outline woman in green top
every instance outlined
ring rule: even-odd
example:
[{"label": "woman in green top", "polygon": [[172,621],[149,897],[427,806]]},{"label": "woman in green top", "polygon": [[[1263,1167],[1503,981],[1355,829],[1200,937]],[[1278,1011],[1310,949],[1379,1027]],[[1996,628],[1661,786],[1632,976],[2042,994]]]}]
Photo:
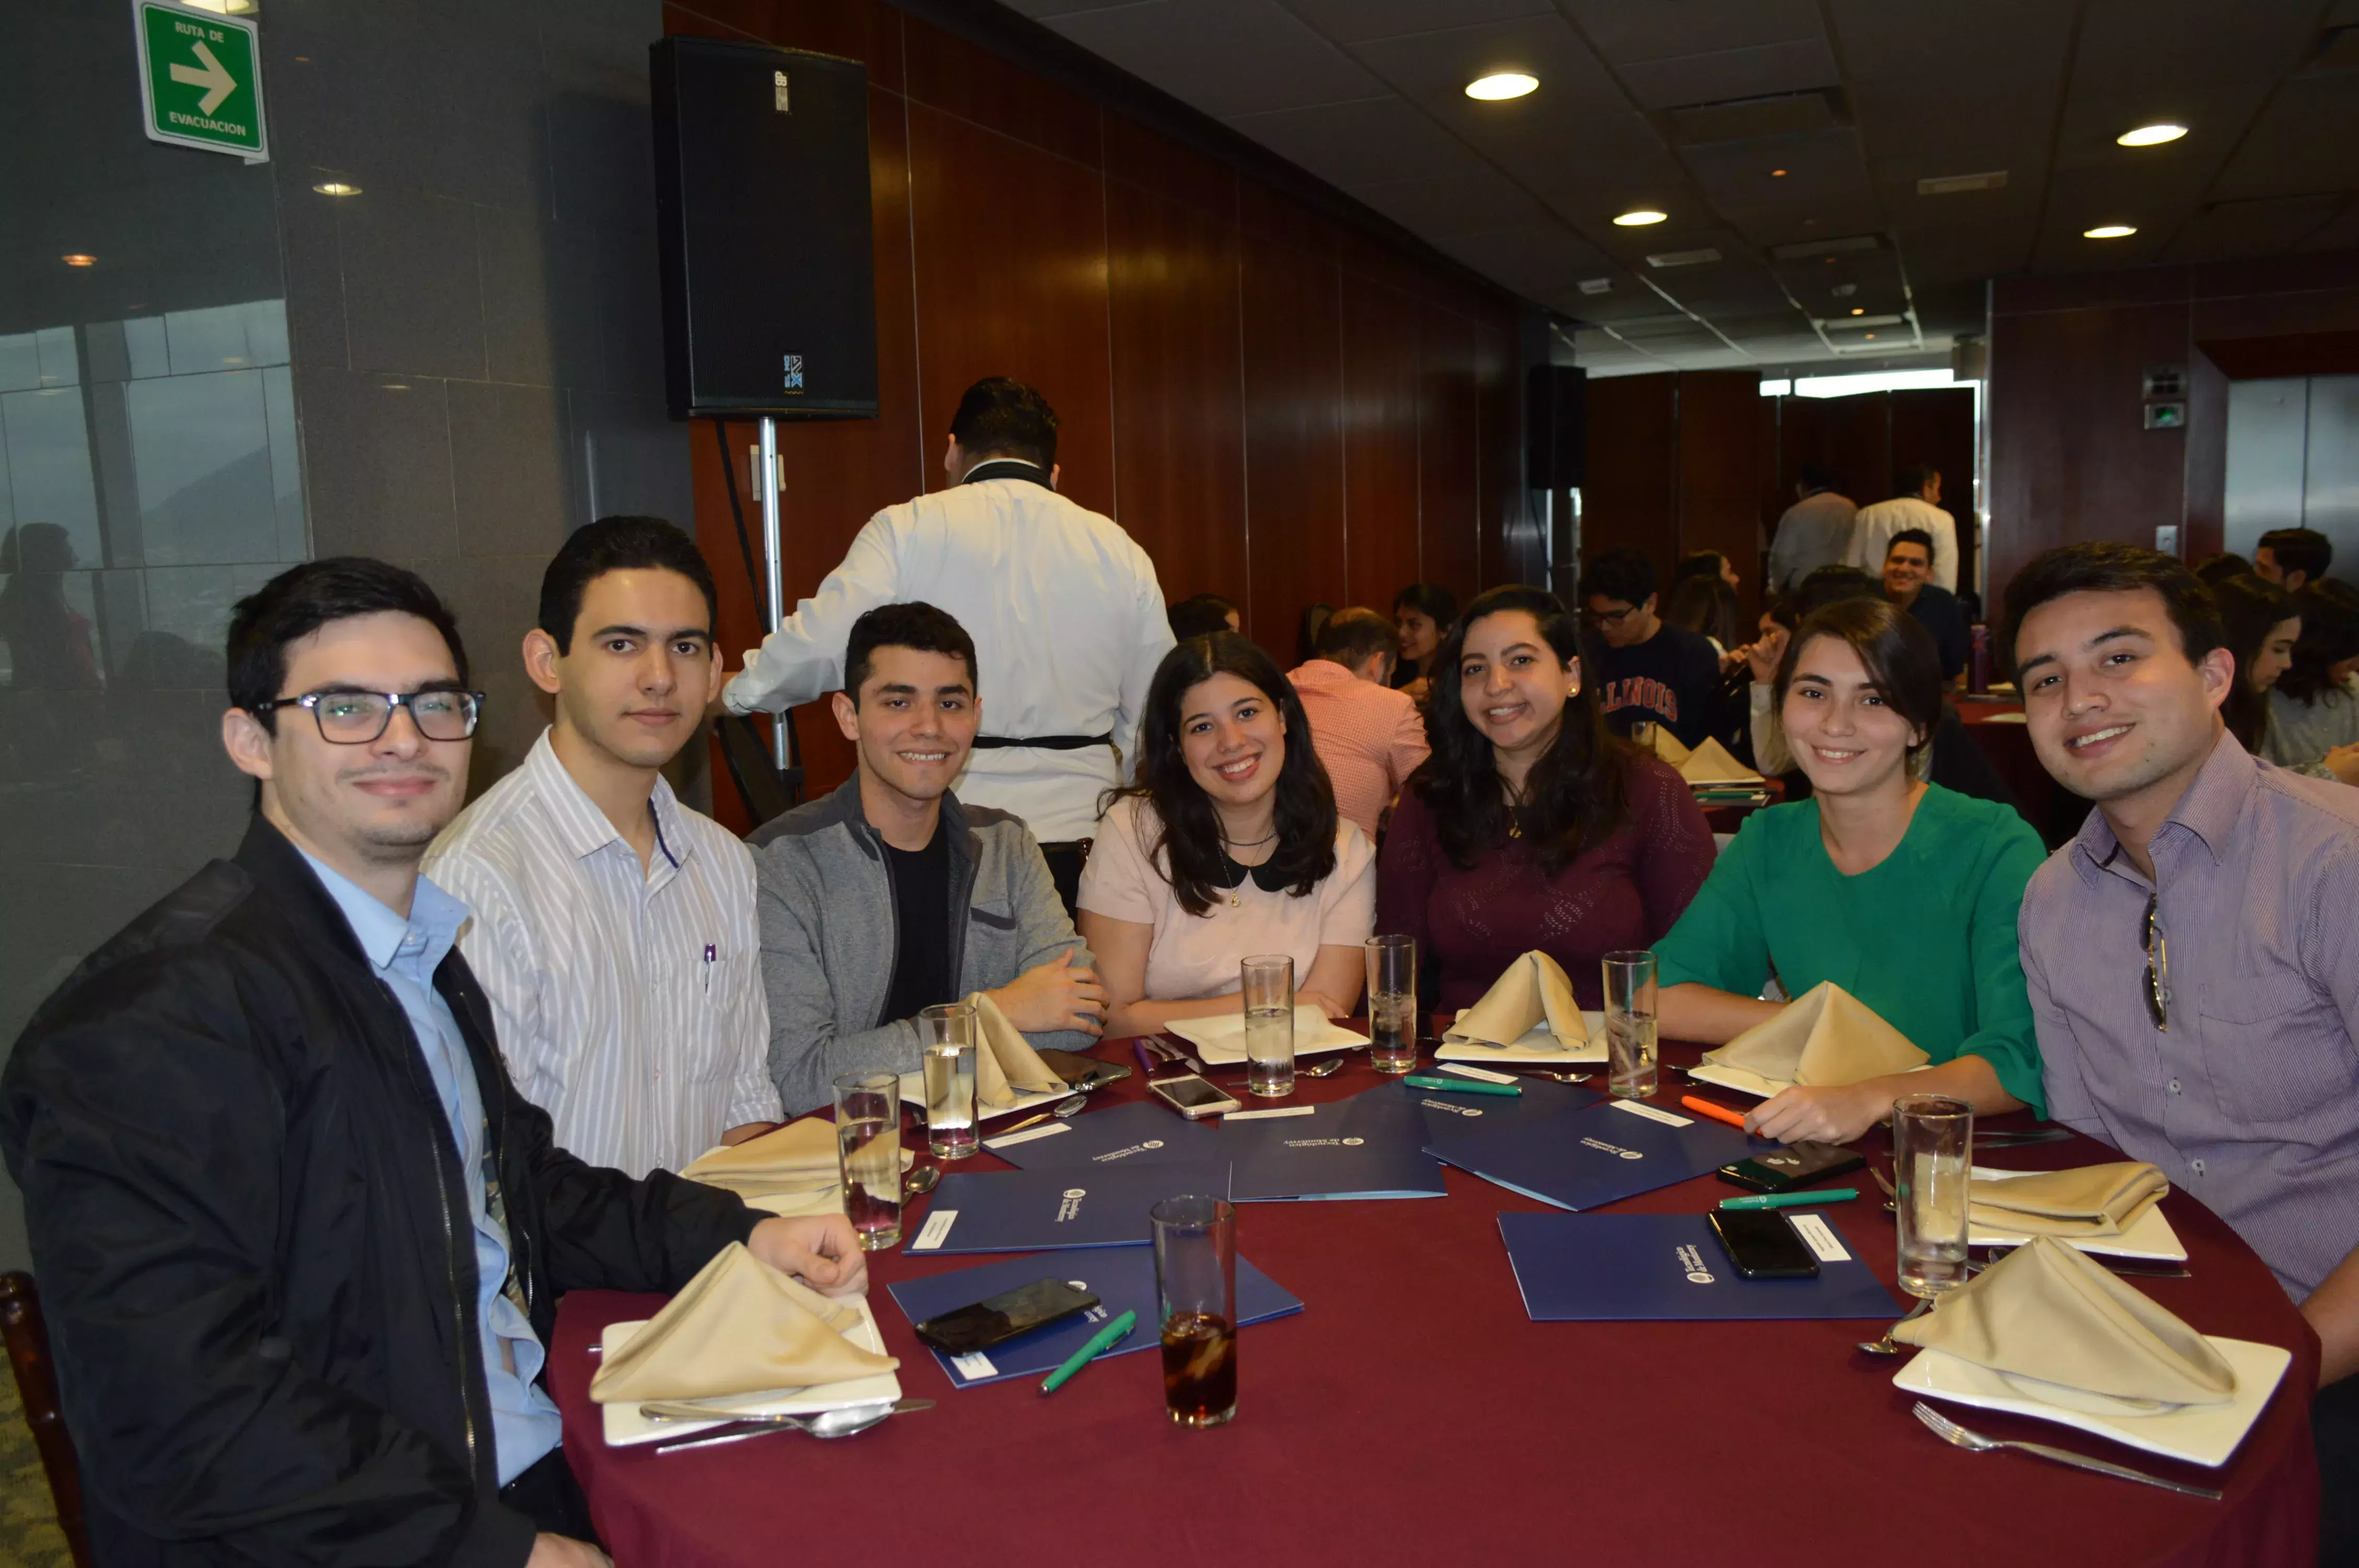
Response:
[{"label": "woman in green top", "polygon": [[1792,1087],[1748,1114],[1747,1128],[1773,1139],[1849,1141],[1876,1124],[1902,1093],[1941,1093],[1968,1100],[1983,1114],[2044,1106],[2038,1052],[2017,945],[2017,912],[2027,882],[2045,857],[2039,839],[2014,810],[1914,780],[1908,764],[1940,720],[1942,682],[1935,645],[1913,617],[1880,600],[1852,600],[1823,607],[1797,629],[1775,682],[1781,719],[1797,761],[1812,783],[1813,798],[1758,812],[1747,820],[1681,918],[1658,946],[1659,1026],[1665,1037],[1720,1044],[1781,1011],[1757,995],[1774,972],[1789,997],[1831,980],[1873,1009],[1933,1060],[1928,1069],[1838,1087]]}]

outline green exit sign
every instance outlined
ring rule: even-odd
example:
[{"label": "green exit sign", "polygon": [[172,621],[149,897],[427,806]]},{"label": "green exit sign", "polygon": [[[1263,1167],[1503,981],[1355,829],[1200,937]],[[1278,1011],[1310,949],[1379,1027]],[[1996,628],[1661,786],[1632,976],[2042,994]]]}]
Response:
[{"label": "green exit sign", "polygon": [[251,163],[267,159],[267,146],[259,78],[259,49],[255,25],[251,21],[164,0],[134,0],[147,135],[156,141],[237,156]]}]

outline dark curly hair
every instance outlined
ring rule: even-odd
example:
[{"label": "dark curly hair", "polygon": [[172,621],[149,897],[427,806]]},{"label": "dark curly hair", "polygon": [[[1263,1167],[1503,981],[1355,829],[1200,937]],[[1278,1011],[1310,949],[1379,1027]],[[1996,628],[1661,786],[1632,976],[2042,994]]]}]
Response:
[{"label": "dark curly hair", "polygon": [[[1408,783],[1434,817],[1440,844],[1455,867],[1466,870],[1479,854],[1495,849],[1508,838],[1510,817],[1491,742],[1466,713],[1458,673],[1469,629],[1488,615],[1527,612],[1560,664],[1579,654],[1578,623],[1556,595],[1536,588],[1509,584],[1487,590],[1471,602],[1438,649],[1423,712],[1431,754]],[[1525,802],[1515,810],[1524,836],[1533,844],[1543,873],[1552,876],[1629,820],[1628,775],[1636,753],[1608,733],[1587,683],[1566,705],[1558,738],[1527,775]]]},{"label": "dark curly hair", "polygon": [[1181,741],[1187,693],[1217,674],[1232,674],[1257,689],[1277,706],[1286,725],[1285,754],[1276,786],[1277,848],[1265,867],[1283,878],[1291,896],[1309,896],[1335,869],[1339,817],[1332,785],[1311,743],[1311,725],[1291,684],[1271,656],[1239,633],[1223,631],[1181,641],[1162,661],[1151,683],[1142,714],[1135,785],[1107,792],[1104,806],[1127,796],[1144,800],[1158,818],[1156,837],[1143,848],[1171,886],[1181,908],[1190,915],[1204,915],[1223,886],[1222,831],[1215,806],[1190,771]]},{"label": "dark curly hair", "polygon": [[2339,579],[2323,579],[2304,588],[2293,597],[2294,611],[2301,616],[2301,631],[2292,652],[2292,665],[2278,678],[2277,688],[2308,708],[2336,686],[2330,665],[2359,655],[2359,589]]}]

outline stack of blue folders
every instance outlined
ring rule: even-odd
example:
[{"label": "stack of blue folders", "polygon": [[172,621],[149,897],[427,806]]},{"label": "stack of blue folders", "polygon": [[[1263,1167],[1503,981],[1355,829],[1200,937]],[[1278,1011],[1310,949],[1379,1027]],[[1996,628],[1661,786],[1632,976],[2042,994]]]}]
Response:
[{"label": "stack of blue folders", "polygon": [[1820,1262],[1817,1278],[1748,1281],[1736,1273],[1712,1233],[1706,1215],[1610,1215],[1510,1213],[1498,1216],[1501,1231],[1529,1317],[1535,1321],[1640,1321],[1854,1318],[1890,1319],[1899,1310],[1881,1278],[1860,1260],[1825,1217],[1809,1214],[1796,1222]]},{"label": "stack of blue folders", "polygon": [[[984,1353],[954,1357],[928,1346],[955,1387],[965,1388],[999,1379],[1054,1370],[1107,1322],[1127,1310],[1138,1314],[1134,1333],[1103,1355],[1115,1356],[1157,1346],[1159,1308],[1153,1255],[1146,1249],[1119,1248],[1104,1249],[1086,1259],[1050,1260],[1034,1256],[1015,1257],[893,1283],[889,1293],[913,1324],[1052,1276],[1098,1295],[1099,1306],[993,1346]],[[1236,1260],[1236,1313],[1240,1327],[1300,1312],[1304,1304],[1244,1258]]]},{"label": "stack of blue folders", "polygon": [[1230,1195],[1231,1177],[1227,1162],[1214,1160],[1150,1163],[1125,1163],[1100,1169],[1049,1168],[991,1173],[962,1173],[940,1180],[925,1219],[906,1247],[911,1252],[966,1253],[1144,1245],[1151,1240],[1150,1209],[1166,1198],[1186,1195]]},{"label": "stack of blue folders", "polygon": [[1426,1153],[1509,1189],[1566,1209],[1584,1210],[1680,1182],[1779,1146],[1722,1123],[1624,1100],[1613,1100],[1553,1115],[1506,1122],[1464,1120],[1429,1138]]}]

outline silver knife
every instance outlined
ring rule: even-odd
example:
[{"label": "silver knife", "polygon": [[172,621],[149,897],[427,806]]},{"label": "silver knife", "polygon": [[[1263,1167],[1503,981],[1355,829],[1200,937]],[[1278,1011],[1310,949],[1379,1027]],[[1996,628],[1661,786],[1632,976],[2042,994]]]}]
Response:
[{"label": "silver knife", "polygon": [[[662,1421],[727,1421],[739,1425],[784,1426],[811,1421],[820,1412],[780,1414],[747,1413],[692,1401],[648,1401],[638,1406],[642,1418]],[[893,1403],[892,1413],[906,1413],[933,1408],[935,1400],[906,1398]]]}]

